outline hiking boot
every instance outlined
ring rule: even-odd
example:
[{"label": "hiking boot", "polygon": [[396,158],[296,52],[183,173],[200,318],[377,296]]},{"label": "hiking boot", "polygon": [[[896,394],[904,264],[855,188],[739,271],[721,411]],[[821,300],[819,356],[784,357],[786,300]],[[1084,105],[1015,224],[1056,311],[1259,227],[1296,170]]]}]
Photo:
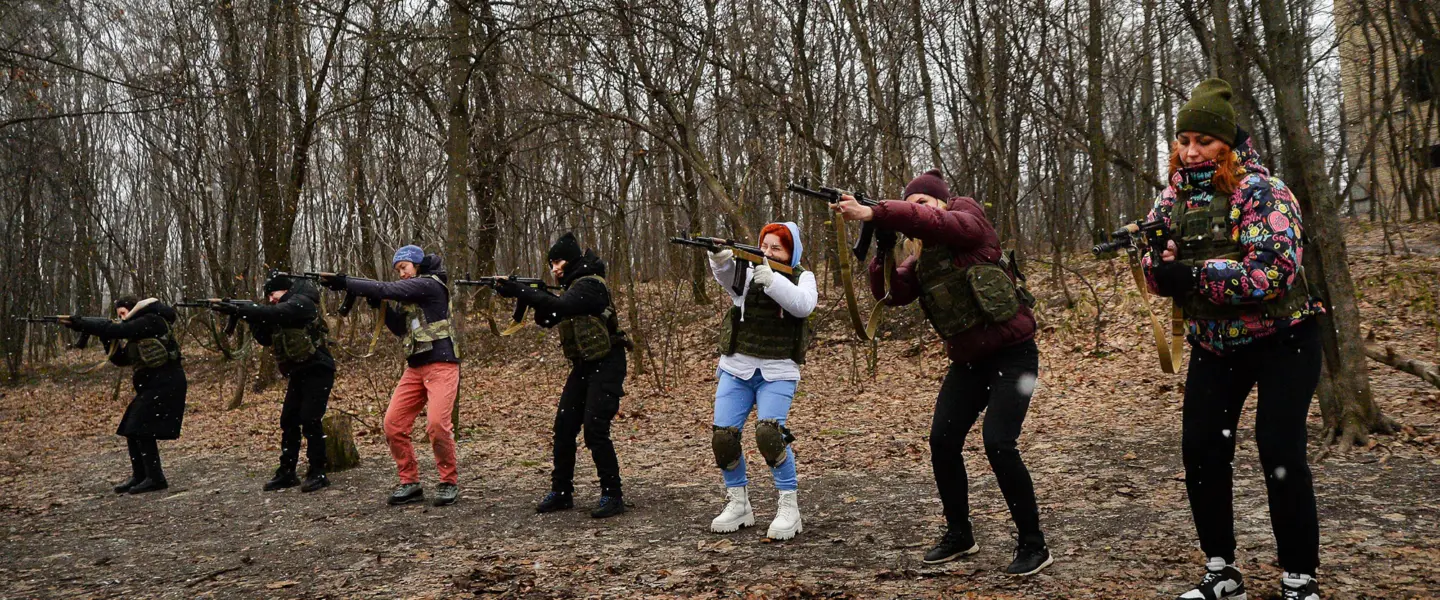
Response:
[{"label": "hiking boot", "polygon": [[798,493],[794,490],[780,491],[776,515],[767,532],[767,538],[775,540],[789,540],[804,530],[798,505]]},{"label": "hiking boot", "polygon": [[164,490],[168,488],[168,483],[161,473],[158,478],[153,475],[149,475],[141,482],[128,489],[128,494],[134,495],[154,491]]},{"label": "hiking boot", "polygon": [[1033,575],[1053,563],[1053,557],[1046,546],[1040,545],[1021,544],[1016,548],[1014,561],[1005,569],[1007,574],[1023,576]]},{"label": "hiking boot", "polygon": [[948,562],[960,557],[972,555],[979,552],[979,547],[973,538],[973,534],[968,528],[962,529],[955,527],[950,527],[939,542],[925,554],[923,560],[924,564],[938,564]]},{"label": "hiking boot", "polygon": [[1246,600],[1247,595],[1244,588],[1243,576],[1235,567],[1219,557],[1212,557],[1207,561],[1206,566],[1207,571],[1195,588],[1180,595],[1176,600]]},{"label": "hiking boot", "polygon": [[720,515],[713,519],[709,530],[716,533],[728,533],[736,531],[743,527],[753,526],[756,521],[748,498],[748,488],[744,486],[726,487],[727,504]]},{"label": "hiking boot", "polygon": [[308,473],[301,486],[301,491],[305,493],[313,492],[331,486],[327,476],[323,471],[318,473]]},{"label": "hiking boot", "polygon": [[573,497],[571,493],[567,492],[563,492],[551,491],[546,494],[536,508],[536,513],[546,513],[573,508]]},{"label": "hiking boot", "polygon": [[626,509],[622,498],[618,496],[602,496],[599,501],[596,508],[592,510],[590,514],[592,518],[608,518],[623,513]]},{"label": "hiking boot", "polygon": [[123,482],[113,487],[114,492],[118,494],[125,493],[144,480],[144,474],[132,474],[130,478]]},{"label": "hiking boot", "polygon": [[301,484],[294,468],[279,467],[270,481],[264,484],[263,491],[274,491],[294,487]]},{"label": "hiking boot", "polygon": [[453,483],[440,483],[436,489],[436,497],[432,504],[437,507],[450,505],[455,503],[458,499],[459,491],[458,485]]},{"label": "hiking boot", "polygon": [[401,505],[419,502],[423,502],[424,498],[423,487],[418,483],[399,484],[389,496],[387,502],[390,505]]}]

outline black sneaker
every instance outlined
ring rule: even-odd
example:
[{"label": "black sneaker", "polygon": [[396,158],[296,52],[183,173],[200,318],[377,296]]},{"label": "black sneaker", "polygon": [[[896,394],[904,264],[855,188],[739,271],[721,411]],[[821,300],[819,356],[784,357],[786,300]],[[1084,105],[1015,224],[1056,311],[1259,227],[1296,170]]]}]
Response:
[{"label": "black sneaker", "polygon": [[1242,574],[1233,565],[1227,564],[1223,558],[1215,557],[1206,562],[1207,571],[1195,588],[1177,597],[1177,600],[1246,600],[1247,596],[1244,587]]},{"label": "black sneaker", "polygon": [[596,508],[590,512],[591,518],[605,518],[617,515],[623,513],[626,509],[622,497],[616,496],[602,496],[599,501]]},{"label": "black sneaker", "polygon": [[387,502],[391,505],[401,505],[424,501],[423,487],[418,483],[409,483],[398,486],[389,496]]},{"label": "black sneaker", "polygon": [[308,474],[301,486],[301,491],[307,493],[317,491],[331,485],[325,473],[318,473]]},{"label": "black sneaker", "polygon": [[571,493],[551,491],[546,494],[536,508],[536,513],[546,513],[573,508],[573,497]]},{"label": "black sneaker", "polygon": [[1312,576],[1286,573],[1281,583],[1281,600],[1320,600],[1318,583]]},{"label": "black sneaker", "polygon": [[457,484],[449,483],[441,483],[437,486],[436,493],[436,497],[432,504],[438,507],[453,504],[457,501],[459,493],[459,489]]},{"label": "black sneaker", "polygon": [[1022,544],[1016,549],[1014,561],[1005,569],[1007,574],[1023,576],[1033,575],[1053,563],[1053,557],[1046,546],[1042,545],[1037,546]]},{"label": "black sneaker", "polygon": [[281,467],[275,473],[271,480],[264,484],[263,491],[274,491],[298,486],[302,484],[297,476],[295,470]]},{"label": "black sneaker", "polygon": [[127,480],[115,486],[113,489],[115,493],[119,494],[128,492],[132,488],[142,482],[144,479],[144,475],[133,475]]},{"label": "black sneaker", "polygon": [[949,528],[937,545],[926,553],[923,560],[924,564],[938,564],[948,562],[963,556],[973,555],[979,551],[979,545],[975,542],[972,531],[960,531],[954,528]]}]

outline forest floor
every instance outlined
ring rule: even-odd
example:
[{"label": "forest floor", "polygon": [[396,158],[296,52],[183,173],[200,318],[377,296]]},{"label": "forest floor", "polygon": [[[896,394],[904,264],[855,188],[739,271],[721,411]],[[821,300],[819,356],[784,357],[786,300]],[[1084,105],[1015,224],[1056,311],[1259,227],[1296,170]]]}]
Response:
[{"label": "forest floor", "polygon": [[[758,526],[725,536],[706,531],[725,499],[709,450],[709,423],[715,378],[710,326],[720,306],[696,306],[673,284],[645,284],[642,332],[655,350],[644,375],[633,370],[614,430],[630,512],[605,521],[588,518],[599,488],[586,450],[580,447],[576,511],[537,516],[532,509],[548,485],[552,412],[566,369],[552,340],[532,328],[516,338],[476,340],[463,372],[459,452],[461,501],[451,507],[385,506],[384,497],[397,480],[377,425],[400,361],[392,352],[366,360],[342,359],[332,407],[356,414],[361,467],[332,475],[333,487],[314,494],[260,491],[275,465],[281,385],[247,396],[242,408],[224,409],[235,368],[198,348],[188,350],[191,390],[183,438],[161,444],[171,489],[141,496],[114,495],[109,488],[127,474],[123,443],[112,431],[128,397],[128,381],[115,397],[117,369],[77,376],[63,367],[68,355],[0,393],[0,598],[101,597],[569,598],[574,597],[913,598],[1173,598],[1198,577],[1201,562],[1183,486],[1178,434],[1183,377],[1159,372],[1134,290],[1123,267],[1078,258],[1068,284],[1078,303],[1067,310],[1058,287],[1037,264],[1031,279],[1040,299],[1042,371],[1020,446],[1033,475],[1055,564],[1034,578],[1004,576],[1015,534],[975,432],[965,449],[980,554],[953,563],[926,567],[919,559],[941,532],[941,514],[929,467],[928,418],[946,363],[941,346],[913,309],[891,312],[874,377],[866,373],[865,348],[851,341],[838,292],[825,290],[819,330],[789,422],[796,433],[804,532],[788,543],[763,539],[776,500],[762,461],[747,447]],[[1382,408],[1406,426],[1399,435],[1375,437],[1369,447],[1338,450],[1314,465],[1321,522],[1321,579],[1326,599],[1433,598],[1440,596],[1440,392],[1411,375],[1371,362],[1372,385]],[[1435,299],[1440,296],[1440,227],[1406,227],[1414,258],[1385,257],[1378,229],[1353,223],[1350,244],[1367,332],[1401,352],[1434,362],[1439,358]],[[1235,499],[1239,555],[1253,598],[1274,598],[1279,576],[1253,434],[1253,399],[1238,433]],[[436,482],[429,450],[416,444],[428,493]],[[1321,422],[1317,404],[1310,419],[1312,453],[1320,452]],[[1097,349],[1094,296],[1105,309]]]}]

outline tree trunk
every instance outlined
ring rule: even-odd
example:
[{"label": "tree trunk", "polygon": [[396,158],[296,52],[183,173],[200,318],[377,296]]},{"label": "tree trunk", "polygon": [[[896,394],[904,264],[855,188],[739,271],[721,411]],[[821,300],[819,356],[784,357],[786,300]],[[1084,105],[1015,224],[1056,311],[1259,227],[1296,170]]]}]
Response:
[{"label": "tree trunk", "polygon": [[1109,162],[1102,122],[1105,104],[1102,83],[1103,41],[1103,13],[1101,0],[1089,0],[1087,60],[1087,101],[1089,150],[1091,169],[1092,231],[1097,240],[1106,234],[1112,225],[1110,213]]},{"label": "tree trunk", "polygon": [[1328,311],[1319,317],[1326,368],[1334,398],[1321,400],[1322,415],[1337,444],[1366,444],[1369,433],[1393,433],[1395,424],[1382,414],[1372,395],[1359,325],[1361,319],[1356,302],[1356,291],[1348,267],[1343,225],[1339,222],[1332,192],[1327,189],[1323,158],[1308,129],[1308,112],[1303,93],[1303,37],[1292,30],[1284,0],[1258,0],[1269,59],[1269,76],[1274,87],[1277,117],[1284,150],[1282,161],[1286,182],[1300,203],[1307,227],[1306,236],[1311,242],[1304,255],[1307,280],[1318,287]]}]

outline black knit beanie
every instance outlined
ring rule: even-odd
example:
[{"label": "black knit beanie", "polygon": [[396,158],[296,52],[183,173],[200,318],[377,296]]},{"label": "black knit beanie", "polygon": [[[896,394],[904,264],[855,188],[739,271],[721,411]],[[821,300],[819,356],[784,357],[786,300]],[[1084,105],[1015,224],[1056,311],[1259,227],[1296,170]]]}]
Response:
[{"label": "black knit beanie", "polygon": [[551,261],[560,260],[564,260],[571,263],[575,262],[583,256],[583,251],[577,240],[572,232],[565,232],[552,246],[548,252],[547,259]]}]

